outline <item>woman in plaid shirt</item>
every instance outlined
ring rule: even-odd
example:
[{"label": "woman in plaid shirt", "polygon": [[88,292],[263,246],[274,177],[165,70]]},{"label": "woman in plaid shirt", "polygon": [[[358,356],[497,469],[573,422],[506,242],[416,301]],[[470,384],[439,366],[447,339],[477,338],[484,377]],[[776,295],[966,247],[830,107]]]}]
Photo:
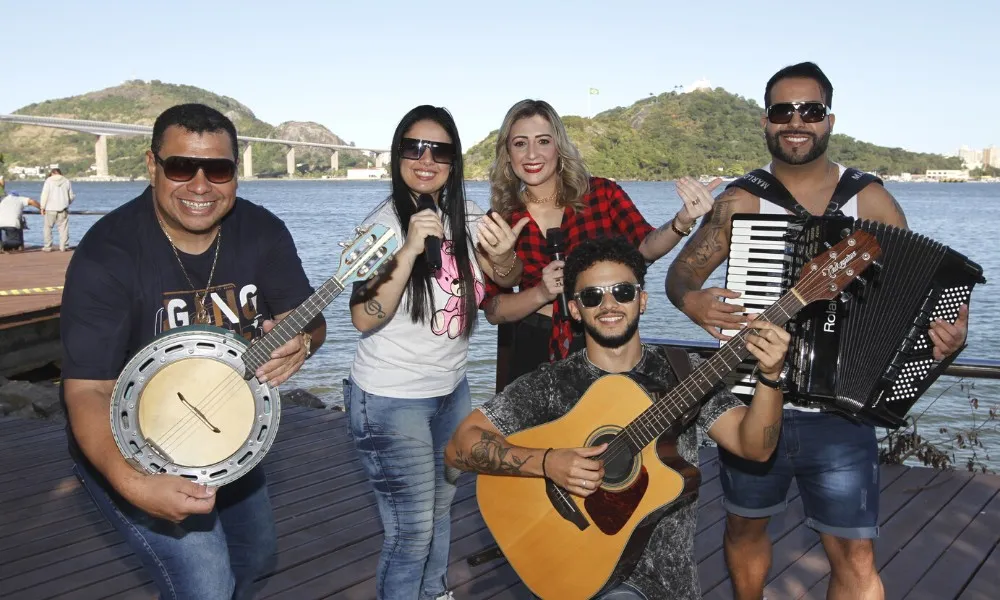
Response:
[{"label": "woman in plaid shirt", "polygon": [[[495,158],[490,170],[491,204],[511,224],[528,219],[517,242],[517,255],[524,265],[518,293],[487,281],[486,296],[481,305],[490,324],[515,323],[512,357],[508,381],[533,370],[541,363],[562,359],[582,346],[582,336],[576,334],[568,316],[561,315],[556,297],[563,292],[563,261],[553,260],[547,251],[546,230],[559,227],[564,235],[563,255],[568,254],[584,239],[624,235],[650,263],[666,254],[691,231],[697,218],[712,210],[711,202],[697,198],[697,182],[684,177],[675,184],[685,203],[671,221],[655,229],[647,222],[621,187],[615,182],[589,174],[578,150],[572,143],[560,118],[551,105],[541,100],[522,100],[507,112],[498,135]],[[722,180],[714,180],[708,188],[714,189]]]}]

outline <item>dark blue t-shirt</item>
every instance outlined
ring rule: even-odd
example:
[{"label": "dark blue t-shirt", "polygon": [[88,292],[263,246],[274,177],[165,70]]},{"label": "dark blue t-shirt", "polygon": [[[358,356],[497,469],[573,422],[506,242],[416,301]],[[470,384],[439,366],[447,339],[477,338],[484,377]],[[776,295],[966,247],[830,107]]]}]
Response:
[{"label": "dark blue t-shirt", "polygon": [[[148,187],[143,194],[101,218],[80,241],[68,266],[62,300],[60,332],[63,349],[62,377],[66,379],[116,380],[129,360],[159,333],[193,323],[194,317],[194,292],[203,293],[215,258],[216,242],[200,255],[178,254],[196,290],[191,287],[154,213],[152,188]],[[313,293],[288,229],[277,216],[260,206],[238,197],[231,211],[223,218],[218,259],[205,303],[211,325],[228,329],[250,341],[263,335],[262,322],[295,308]],[[77,459],[83,459],[70,432],[70,451]]]}]

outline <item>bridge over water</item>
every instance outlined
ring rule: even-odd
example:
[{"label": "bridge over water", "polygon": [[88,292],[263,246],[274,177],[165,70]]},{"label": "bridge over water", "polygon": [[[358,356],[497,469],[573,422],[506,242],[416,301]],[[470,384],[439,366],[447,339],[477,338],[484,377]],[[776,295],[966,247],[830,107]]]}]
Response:
[{"label": "bridge over water", "polygon": [[[152,136],[152,126],[38,116],[0,114],[0,121],[15,124],[62,129],[97,135],[95,146],[95,159],[98,177],[109,177],[107,146],[107,137],[112,136]],[[295,147],[315,147],[333,150],[331,161],[331,170],[337,170],[339,166],[339,150],[349,150],[362,152],[375,157],[375,167],[380,168],[389,162],[389,149],[363,148],[353,146],[246,136],[238,135],[238,142],[243,146],[241,163],[243,167],[243,177],[253,177],[252,146],[256,143],[278,144],[287,147],[286,162],[288,175],[292,177],[295,173]]]}]

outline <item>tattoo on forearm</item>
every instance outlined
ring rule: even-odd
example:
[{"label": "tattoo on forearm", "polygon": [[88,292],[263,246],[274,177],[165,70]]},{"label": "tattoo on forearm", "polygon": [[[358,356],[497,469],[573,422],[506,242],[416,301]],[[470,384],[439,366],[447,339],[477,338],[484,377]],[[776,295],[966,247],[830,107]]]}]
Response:
[{"label": "tattoo on forearm", "polygon": [[690,240],[683,248],[669,268],[666,286],[666,293],[669,299],[676,307],[681,308],[684,296],[687,292],[698,289],[714,268],[724,260],[728,241],[727,236],[730,218],[734,211],[734,203],[731,198],[736,194],[736,189],[729,189],[719,196],[710,215],[692,235]]},{"label": "tattoo on forearm", "polygon": [[502,438],[495,433],[483,431],[479,442],[473,443],[468,456],[459,450],[456,454],[455,462],[462,470],[490,474],[520,475],[522,467],[532,456],[522,458],[514,455],[511,448],[506,446]]},{"label": "tattoo on forearm", "polygon": [[777,444],[779,439],[781,427],[781,420],[768,426],[764,426],[764,439],[763,444],[765,449],[773,449]]},{"label": "tattoo on forearm", "polygon": [[498,314],[501,302],[501,296],[494,296],[487,305],[485,313],[494,319],[497,324],[507,323],[506,318]]},{"label": "tattoo on forearm", "polygon": [[381,304],[375,299],[370,299],[365,303],[364,307],[366,314],[376,317],[378,319],[384,319],[386,315]]}]

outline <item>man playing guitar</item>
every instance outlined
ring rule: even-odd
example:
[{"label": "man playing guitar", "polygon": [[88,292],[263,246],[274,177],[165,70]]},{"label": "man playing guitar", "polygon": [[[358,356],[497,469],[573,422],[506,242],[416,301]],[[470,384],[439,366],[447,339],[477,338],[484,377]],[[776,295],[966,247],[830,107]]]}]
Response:
[{"label": "man playing guitar", "polygon": [[[633,246],[620,237],[584,241],[570,254],[565,265],[565,284],[573,295],[569,305],[571,316],[584,324],[586,348],[517,379],[493,399],[464,419],[446,449],[447,464],[465,471],[519,477],[545,477],[572,494],[583,497],[593,494],[601,485],[604,472],[602,462],[591,458],[603,452],[607,444],[585,448],[530,448],[513,446],[504,437],[557,419],[569,412],[598,377],[616,373],[648,377],[670,388],[679,382],[663,349],[643,344],[637,332],[640,314],[645,310],[648,295],[643,289],[646,261]],[[782,394],[777,388],[789,339],[787,332],[769,322],[752,323],[758,334],[748,336],[748,349],[759,360],[761,377],[751,404],[747,407],[723,387],[715,388],[696,416],[692,415],[677,433],[677,450],[684,460],[697,465],[699,433],[705,433],[720,445],[749,460],[766,461],[772,454],[780,433]],[[610,583],[599,597],[603,600],[647,598],[695,599],[701,597],[693,550],[698,503],[689,499],[670,509],[655,528],[634,570],[622,581]],[[703,360],[691,353],[688,357],[696,366]]]}]

